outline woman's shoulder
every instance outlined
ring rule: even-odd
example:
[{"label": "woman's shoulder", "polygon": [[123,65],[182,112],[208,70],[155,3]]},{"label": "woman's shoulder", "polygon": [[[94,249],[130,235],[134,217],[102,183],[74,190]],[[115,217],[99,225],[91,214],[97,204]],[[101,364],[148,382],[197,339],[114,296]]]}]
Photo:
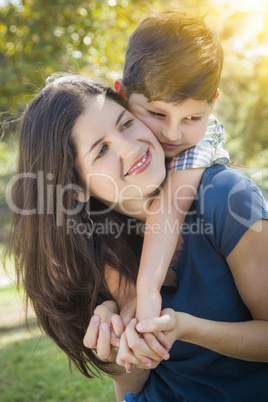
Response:
[{"label": "woman's shoulder", "polygon": [[219,165],[214,165],[204,171],[201,183],[202,189],[204,192],[204,189],[209,190],[210,195],[214,194],[213,195],[217,198],[222,199],[227,197],[228,199],[232,196],[251,196],[252,193],[254,193],[262,198],[261,193],[256,184],[243,172],[235,168]]},{"label": "woman's shoulder", "polygon": [[204,172],[199,191],[199,203],[204,214],[212,219],[221,216],[225,222],[228,217],[238,219],[242,222],[246,220],[248,225],[250,220],[251,224],[257,219],[268,219],[268,209],[267,204],[261,192],[255,183],[244,173],[238,170],[224,166],[215,166],[208,169]]},{"label": "woman's shoulder", "polygon": [[215,165],[205,171],[200,185],[199,194],[199,199],[206,207],[205,209],[208,213],[213,214],[217,211],[221,210],[230,213],[230,211],[234,211],[238,214],[243,213],[247,215],[252,213],[249,211],[259,211],[260,215],[265,216],[265,220],[268,212],[266,202],[256,184],[244,173],[236,169],[230,168],[225,166]]},{"label": "woman's shoulder", "polygon": [[232,184],[237,181],[244,180],[242,179],[250,180],[245,173],[240,170],[236,168],[224,165],[214,165],[206,169],[203,175],[203,181],[209,182],[213,182],[216,186],[216,184],[220,185],[224,184],[228,185]]}]

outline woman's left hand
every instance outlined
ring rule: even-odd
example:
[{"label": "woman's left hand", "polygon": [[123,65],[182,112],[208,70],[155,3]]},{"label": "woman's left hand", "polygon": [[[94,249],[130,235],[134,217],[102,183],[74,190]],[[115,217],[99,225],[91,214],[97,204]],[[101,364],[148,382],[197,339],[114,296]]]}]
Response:
[{"label": "woman's left hand", "polygon": [[157,332],[162,331],[170,343],[172,345],[176,340],[180,338],[181,335],[180,330],[184,327],[183,322],[184,324],[184,318],[190,317],[189,314],[176,312],[172,309],[168,308],[161,311],[161,317],[156,317],[145,320],[137,324],[136,328],[138,332],[143,333],[148,333],[152,332],[153,333]]},{"label": "woman's left hand", "polygon": [[132,319],[126,328],[120,339],[120,345],[116,361],[118,365],[124,366],[128,371],[133,364],[138,366],[140,368],[154,368],[158,365],[162,358],[150,349],[150,348],[136,330],[137,321],[136,319]]},{"label": "woman's left hand", "polygon": [[97,349],[98,356],[102,359],[107,359],[110,357],[112,348],[114,346],[119,346],[120,341],[120,337],[124,331],[124,327],[122,321],[120,317],[117,313],[118,309],[116,303],[112,301],[106,301],[100,305],[95,309],[94,314],[91,319],[84,338],[84,345],[88,348],[93,349]]}]

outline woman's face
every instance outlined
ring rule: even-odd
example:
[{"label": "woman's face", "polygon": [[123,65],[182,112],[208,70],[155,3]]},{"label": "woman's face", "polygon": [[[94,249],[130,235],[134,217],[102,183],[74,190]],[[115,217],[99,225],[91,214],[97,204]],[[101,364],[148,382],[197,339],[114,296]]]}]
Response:
[{"label": "woman's face", "polygon": [[114,101],[101,95],[89,100],[83,113],[74,124],[73,136],[77,149],[77,156],[75,166],[80,178],[91,195],[101,200],[106,204],[116,208],[116,204],[129,203],[138,200],[144,199],[160,185],[165,177],[164,154],[162,149],[152,132],[128,111]]}]

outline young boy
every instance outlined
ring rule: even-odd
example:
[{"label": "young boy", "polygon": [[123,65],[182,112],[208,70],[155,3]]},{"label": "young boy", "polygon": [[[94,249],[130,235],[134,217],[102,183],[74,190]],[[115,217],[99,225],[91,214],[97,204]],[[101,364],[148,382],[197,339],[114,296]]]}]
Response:
[{"label": "young boy", "polygon": [[[151,129],[163,147],[167,161],[168,178],[160,192],[159,197],[154,200],[149,210],[137,284],[137,303],[136,316],[139,321],[160,315],[161,307],[160,290],[165,278],[174,253],[180,247],[178,243],[179,231],[174,229],[179,228],[183,229],[184,216],[189,210],[200,182],[204,169],[214,164],[229,164],[229,154],[222,148],[225,141],[223,127],[211,113],[219,92],[218,88],[223,62],[223,51],[217,34],[208,27],[203,20],[179,11],[164,11],[145,18],[131,35],[127,49],[123,76],[123,80],[117,80],[114,88],[126,98],[131,112]],[[161,343],[161,336],[155,334],[158,338]]]}]

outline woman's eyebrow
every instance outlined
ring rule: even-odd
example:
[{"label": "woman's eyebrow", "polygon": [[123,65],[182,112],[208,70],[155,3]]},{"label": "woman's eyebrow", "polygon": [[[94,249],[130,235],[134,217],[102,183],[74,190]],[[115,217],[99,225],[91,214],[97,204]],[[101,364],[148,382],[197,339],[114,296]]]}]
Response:
[{"label": "woman's eyebrow", "polygon": [[[104,140],[104,137],[103,137],[99,139],[95,142],[94,142],[90,148],[90,150],[85,154],[84,158],[90,153],[91,153],[94,148],[100,143]],[[127,110],[125,108],[119,115],[117,118],[115,125],[117,126],[120,121]]]},{"label": "woman's eyebrow", "polygon": [[104,140],[104,137],[103,137],[99,139],[94,143],[93,143],[89,151],[88,153],[87,151],[87,155],[101,142]]}]

